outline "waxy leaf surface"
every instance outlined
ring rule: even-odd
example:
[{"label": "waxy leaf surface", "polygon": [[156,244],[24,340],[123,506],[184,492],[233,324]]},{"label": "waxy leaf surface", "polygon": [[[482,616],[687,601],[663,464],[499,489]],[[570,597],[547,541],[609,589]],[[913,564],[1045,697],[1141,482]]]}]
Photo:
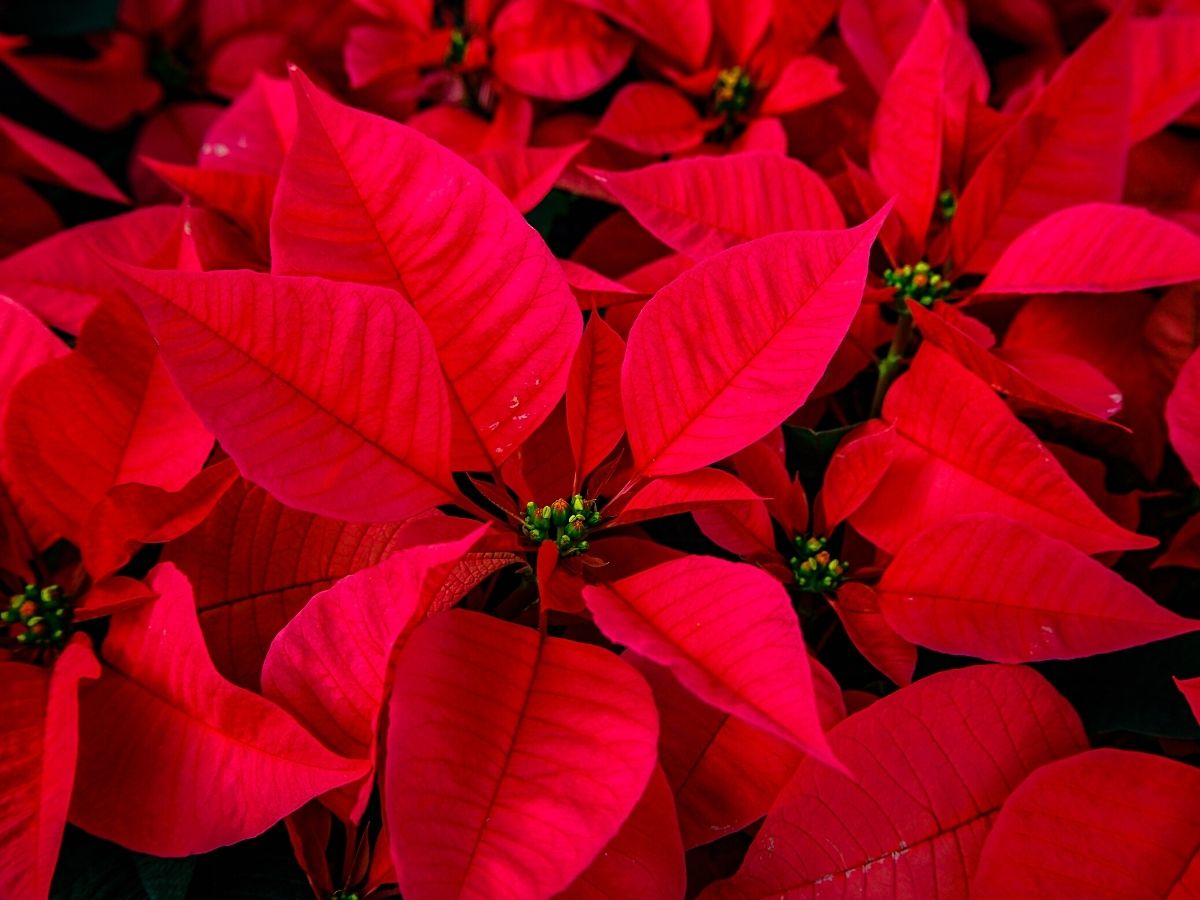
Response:
[{"label": "waxy leaf surface", "polygon": [[414,631],[397,657],[389,719],[384,789],[386,818],[401,891],[410,898],[549,896],[569,886],[616,834],[642,796],[656,765],[658,726],[650,691],[635,670],[609,651],[553,637],[471,612],[454,611],[432,618]]},{"label": "waxy leaf surface", "polygon": [[186,579],[174,566],[162,565],[147,579],[160,598],[114,617],[104,643],[101,677],[80,693],[80,758],[70,820],[92,833],[138,851],[161,856],[179,856],[208,851],[255,836],[313,798],[365,774],[367,765],[334,755],[277,706],[220,678],[206,653],[197,621],[192,594]]},{"label": "waxy leaf surface", "polygon": [[845,335],[861,301],[870,247],[887,211],[857,228],[839,232],[789,232],[768,236],[713,256],[675,279],[649,302],[631,329],[622,376],[622,389],[628,434],[635,464],[642,475],[675,474],[707,465],[749,445],[782,422],[806,400]]},{"label": "waxy leaf surface", "polygon": [[831,730],[830,742],[851,776],[803,759],[758,833],[737,876],[706,891],[705,898],[826,897],[855,893],[865,896],[923,896],[966,897],[987,833],[1003,802],[1022,780],[1041,765],[1086,749],[1086,740],[1076,713],[1041,676],[1028,669],[990,666],[955,670],[931,676],[878,701]]}]

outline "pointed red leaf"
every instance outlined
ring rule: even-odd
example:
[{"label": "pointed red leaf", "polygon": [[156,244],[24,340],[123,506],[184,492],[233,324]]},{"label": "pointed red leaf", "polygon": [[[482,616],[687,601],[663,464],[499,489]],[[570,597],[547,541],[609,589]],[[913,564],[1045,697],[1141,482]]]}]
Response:
[{"label": "pointed red leaf", "polygon": [[871,172],[886,195],[896,195],[896,212],[916,246],[923,246],[941,183],[944,130],[947,59],[954,28],[940,0],[933,0],[927,7],[919,27],[886,83],[872,127],[869,146]]},{"label": "pointed red leaf", "polygon": [[251,83],[209,128],[200,150],[198,165],[203,168],[272,176],[278,176],[296,130],[296,112],[292,89],[286,80],[269,78],[257,72]]},{"label": "pointed red leaf", "polygon": [[1067,542],[1090,554],[1109,550],[1146,549],[1157,542],[1124,529],[1105,516],[1031,432],[986,385],[934,345],[924,345],[907,373],[895,383],[885,398],[882,417],[893,424],[897,438],[896,455],[873,493],[848,519],[857,531],[888,552],[895,553],[913,534],[958,515],[986,511],[1005,516]]},{"label": "pointed red leaf", "polygon": [[1081,751],[1088,745],[1077,715],[1041,676],[1027,668],[980,666],[938,673],[877,701],[831,730],[830,742],[853,776],[848,776],[805,758],[773,807],[734,879],[714,885],[703,897],[760,898],[787,896],[918,896],[965,897],[991,822],[1010,793],[1027,775],[1045,763]]},{"label": "pointed red leaf", "polygon": [[269,222],[277,180],[276,176],[238,172],[162,162],[144,157],[141,161],[159,178],[180,194],[194,201],[200,206],[214,210],[226,216],[249,236],[266,257],[269,246]]},{"label": "pointed red leaf", "polygon": [[0,261],[0,281],[6,294],[49,324],[71,334],[78,334],[84,321],[100,299],[118,292],[111,268],[105,261],[106,257],[141,265],[159,251],[175,228],[179,214],[176,208],[159,206],[143,208],[121,215],[71,228]]},{"label": "pointed red leaf", "polygon": [[[807,497],[803,484],[789,475],[785,462],[786,453],[781,432],[776,432],[740,451],[731,458],[735,471],[745,484],[763,498],[771,514],[791,536],[807,531],[809,524],[809,511]],[[779,441],[778,446],[771,446],[774,441]]]},{"label": "pointed red leaf", "polygon": [[1000,516],[979,514],[952,519],[912,537],[892,560],[877,587],[884,618],[903,638],[936,651],[1000,662],[1032,662],[1053,659],[1072,659],[1110,652],[1198,630],[1200,622],[1183,618],[1160,606],[1113,571],[1064,542]]},{"label": "pointed red leaf", "polygon": [[781,584],[755,567],[701,556],[694,556],[658,565],[626,578],[584,588],[584,599],[605,636],[668,668],[686,686],[706,702],[790,742],[824,761],[832,761],[818,715],[810,666],[799,623],[787,593]]},{"label": "pointed red leaf", "polygon": [[1035,294],[1073,292],[1112,292],[1131,291],[1200,279],[1200,237],[1174,223],[1135,207],[1095,203],[1077,206],[1054,213],[1019,235],[997,260],[976,294]]},{"label": "pointed red leaf", "polygon": [[567,166],[587,145],[585,141],[562,146],[540,147],[511,146],[467,154],[465,158],[493,182],[519,211],[527,213],[537,206],[555,186]]},{"label": "pointed red leaf", "polygon": [[1187,468],[1196,484],[1200,484],[1200,350],[1196,350],[1189,358],[1180,372],[1175,386],[1166,403],[1166,419],[1172,445]]},{"label": "pointed red leaf", "polygon": [[176,492],[142,484],[126,484],[113,487],[93,509],[86,520],[80,549],[89,573],[95,581],[115,572],[127,563],[142,544],[163,543],[178,538],[200,524],[238,477],[237,468],[228,459],[204,469]]},{"label": "pointed red leaf", "polygon": [[701,144],[705,140],[706,126],[692,102],[674,87],[653,82],[635,82],[624,87],[614,96],[593,132],[597,136],[642,154],[656,157],[691,149]]},{"label": "pointed red leaf", "polygon": [[288,278],[243,271],[221,271],[199,274],[127,269],[125,273],[176,382],[244,474],[295,507],[356,521],[402,520],[445,501],[453,490],[448,468],[450,419],[444,384],[433,343],[415,310],[396,292],[381,288],[331,282],[316,278]]},{"label": "pointed red leaf", "polygon": [[[452,533],[433,538],[457,538],[448,542],[418,546],[395,553],[374,566],[351,574],[317,595],[278,633],[271,645],[262,669],[263,694],[294,716],[339,755],[375,763],[376,729],[386,696],[387,670],[394,645],[428,614],[458,600],[458,595],[442,599],[438,595],[450,572],[485,530],[471,519],[445,519]],[[346,806],[331,805],[342,817],[358,821],[369,797],[372,784],[367,780],[357,791],[339,792]]]},{"label": "pointed red leaf", "polygon": [[622,376],[622,388],[629,439],[637,467],[643,475],[679,473],[702,467],[747,446],[780,424],[806,400],[845,335],[860,304],[870,248],[887,211],[848,232],[790,232],[765,237],[720,253],[684,273],[656,295],[640,314],[631,331]]},{"label": "pointed red leaf", "polygon": [[396,287],[410,300],[432,335],[458,418],[458,406],[470,421],[456,424],[454,468],[469,468],[505,459],[549,414],[563,392],[581,328],[580,315],[558,264],[537,234],[490,181],[452,152],[405,126],[340,105],[298,74],[294,75],[300,126],[282,174],[272,221],[272,268],[278,274],[311,274]]},{"label": "pointed red leaf", "polygon": [[364,775],[366,764],[333,755],[279,708],[259,696],[226,682],[218,675],[203,646],[189,584],[175,567],[161,564],[147,578],[160,599],[113,618],[103,646],[104,663],[100,679],[80,692],[80,765],[70,812],[71,821],[89,832],[141,852],[163,857],[200,853],[255,836],[314,797]]},{"label": "pointed red leaf", "polygon": [[838,11],[838,29],[850,51],[876,91],[882,94],[891,71],[904,54],[920,24],[926,5],[926,0],[843,0]]},{"label": "pointed red leaf", "polygon": [[427,515],[406,525],[345,523],[286,508],[262,489],[243,481],[230,488],[201,527],[166,546],[163,558],[176,564],[193,585],[201,626],[218,671],[238,685],[258,690],[261,666],[274,637],[311,598],[345,576],[374,565],[411,542],[412,528],[427,536],[434,529]]},{"label": "pointed red leaf", "polygon": [[917,660],[917,648],[909,641],[900,636],[887,622],[881,612],[878,594],[869,586],[851,581],[838,588],[836,599],[829,601],[854,645],[871,664],[897,685],[904,686],[911,683]]},{"label": "pointed red leaf", "polygon": [[[909,309],[924,338],[952,356],[965,367],[1012,400],[1095,422],[1111,424],[1107,419],[1121,410],[1121,394],[1116,386],[1086,362],[1061,354],[1051,358],[1011,353],[1002,355],[982,346],[954,324],[910,300]],[[1046,386],[1036,378],[1044,373],[1053,377]],[[1057,394],[1050,388],[1058,388],[1063,394]],[[962,315],[959,320],[973,321]]]},{"label": "pointed red leaf", "polygon": [[1200,15],[1183,15],[1175,14],[1135,20],[1133,24],[1133,50],[1134,56],[1130,142],[1142,141],[1167,126],[1200,99],[1200,55],[1195,52],[1200,43]]},{"label": "pointed red leaf", "polygon": [[142,484],[177,491],[199,472],[212,447],[212,439],[173,383],[151,337],[134,308],[122,300],[103,304],[85,323],[76,350],[27,374],[12,392],[4,437],[6,462],[22,497],[32,504],[38,520],[81,545],[85,521],[92,510],[115,485]]},{"label": "pointed red leaf", "polygon": [[578,4],[595,10],[621,24],[659,49],[674,57],[690,69],[702,66],[712,37],[713,25],[709,0],[575,0]]},{"label": "pointed red leaf", "polygon": [[675,798],[684,846],[690,848],[712,842],[763,817],[804,756],[794,745],[702,702],[665,668],[634,655],[631,661],[652,687],[661,722],[660,757]]},{"label": "pointed red leaf", "polygon": [[645,520],[690,512],[713,505],[740,504],[758,499],[756,494],[736,477],[718,469],[704,468],[687,473],[654,479],[639,490],[618,512],[615,524],[626,525]]},{"label": "pointed red leaf", "polygon": [[1004,805],[985,844],[970,895],[985,900],[1022,896],[1112,898],[1183,898],[1200,893],[1200,817],[1194,801],[1200,790],[1200,773],[1193,766],[1145,753],[1101,748],[1044,766],[1020,785]]},{"label": "pointed red leaf", "polygon": [[129,198],[119,190],[95,163],[65,146],[49,139],[4,116],[0,116],[0,156],[4,170],[17,173],[36,180],[47,181],[118,203],[129,203]]},{"label": "pointed red leaf", "polygon": [[684,897],[687,878],[679,824],[670,787],[661,767],[656,767],[642,797],[617,834],[567,890],[556,896],[556,900],[622,900],[639,897],[679,900]]},{"label": "pointed red leaf", "polygon": [[844,228],[844,218],[831,192],[820,177],[798,161],[774,153],[752,152],[719,157],[703,157],[665,162],[628,172],[592,172],[593,176],[653,235],[677,251],[698,258],[710,256],[735,245],[778,232],[798,230],[830,230]]},{"label": "pointed red leaf", "polygon": [[0,701],[0,896],[38,900],[49,895],[74,780],[78,738],[78,689],[81,679],[95,679],[100,669],[86,639],[75,639],[63,652],[51,671],[23,663],[0,661],[0,678],[5,686]]},{"label": "pointed red leaf", "polygon": [[[762,116],[779,116],[820,102],[836,95],[844,89],[837,67],[816,55],[806,55],[789,60],[783,67],[764,97],[758,113]],[[786,153],[786,136],[779,152]],[[770,120],[758,119],[755,124]]]},{"label": "pointed red leaf", "polygon": [[625,351],[625,342],[597,313],[589,319],[572,365],[566,393],[566,413],[568,433],[576,461],[576,485],[607,457],[624,435],[625,427],[620,390],[620,373]]},{"label": "pointed red leaf", "polygon": [[413,900],[453,896],[549,896],[569,886],[614,836],[643,794],[655,767],[658,729],[652,698],[642,678],[626,663],[606,650],[553,637],[475,613],[455,610],[429,620],[413,633],[397,657],[388,728],[385,811],[401,892]]},{"label": "pointed red leaf", "polygon": [[833,455],[827,468],[820,497],[825,531],[830,531],[855,512],[870,496],[885,476],[888,468],[898,452],[898,439],[894,427],[878,420],[869,422],[846,435]]},{"label": "pointed red leaf", "polygon": [[514,89],[533,97],[562,101],[578,100],[600,89],[624,69],[633,51],[634,41],[627,33],[614,29],[602,18],[580,4],[558,2],[554,0],[511,0],[503,6],[492,25],[491,36],[494,47],[491,64],[496,77]]},{"label": "pointed red leaf", "polygon": [[697,525],[707,538],[722,548],[746,560],[762,565],[765,569],[777,571],[780,564],[780,557],[775,545],[775,534],[767,504],[760,500],[751,500],[702,509],[690,509]]},{"label": "pointed red leaf", "polygon": [[1020,120],[1008,130],[975,171],[961,197],[952,224],[952,256],[956,272],[987,272],[1013,238],[1055,211],[1089,201],[1117,202],[1122,192],[1128,143],[1132,61],[1129,14],[1120,11],[1101,27],[1061,66],[1045,89],[1025,109]]},{"label": "pointed red leaf", "polygon": [[1178,566],[1196,569],[1200,569],[1200,514],[1196,514],[1186,521],[1172,540],[1168,549],[1154,564],[1154,568],[1165,566]]}]

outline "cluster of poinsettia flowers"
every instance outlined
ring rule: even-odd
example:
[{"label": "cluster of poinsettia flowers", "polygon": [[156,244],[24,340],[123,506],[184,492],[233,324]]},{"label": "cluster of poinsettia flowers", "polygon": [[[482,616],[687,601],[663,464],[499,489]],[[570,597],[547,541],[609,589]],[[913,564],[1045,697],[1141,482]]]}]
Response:
[{"label": "cluster of poinsettia flowers", "polygon": [[[1200,10],[1194,3],[1084,4],[1086,29],[1050,4],[767,0],[360,0],[355,4],[128,1],[89,59],[60,58],[21,38],[0,40],[0,61],[31,89],[98,130],[143,121],[128,181],[140,207],[66,230],[31,180],[125,202],[128,197],[90,160],[1,116],[6,204],[0,285],[0,897],[47,897],[66,822],[140,853],[182,857],[250,839],[281,822],[318,897],[444,897],[1155,896],[1200,889],[1200,772],[1159,752],[1096,748],[1073,707],[1030,664],[1106,654],[1200,630],[1151,594],[1147,571],[1200,569],[1200,155]],[[522,215],[556,200],[590,229],[560,258]],[[836,632],[882,677],[874,694],[841,684],[821,653]],[[1023,49],[997,64],[972,39],[981,28]],[[1177,507],[1146,534],[1142,501],[1167,498]],[[232,102],[165,102],[183,90]],[[1200,710],[1200,678],[1178,686]],[[1139,490],[1111,490],[1118,468]]]}]

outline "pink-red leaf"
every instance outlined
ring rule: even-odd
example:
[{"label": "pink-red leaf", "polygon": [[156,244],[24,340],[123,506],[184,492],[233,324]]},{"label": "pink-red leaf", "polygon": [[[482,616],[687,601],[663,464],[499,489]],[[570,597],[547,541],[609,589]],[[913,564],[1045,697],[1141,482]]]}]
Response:
[{"label": "pink-red leaf", "polygon": [[[285,507],[264,490],[242,481],[230,488],[200,528],[166,546],[164,558],[176,564],[193,585],[201,627],[218,672],[241,686],[258,690],[261,667],[275,634],[316,594],[348,574],[373,565],[411,542],[407,529],[395,524],[352,524],[324,518]],[[421,517],[410,527],[423,528],[429,517]]]},{"label": "pink-red leaf", "polygon": [[607,650],[552,637],[473,612],[455,611],[430,619],[412,634],[397,657],[389,720],[384,796],[386,818],[401,891],[408,898],[549,896],[569,886],[616,834],[641,797],[655,768],[658,728],[652,697],[645,683],[631,667]]},{"label": "pink-red leaf", "polygon": [[1119,11],[1072,55],[979,165],[960,199],[952,225],[952,257],[957,272],[987,272],[1006,246],[1023,231],[1057,210],[1089,201],[1117,202],[1122,192],[1128,143],[1132,61],[1129,13]]},{"label": "pink-red leaf", "polygon": [[130,201],[91,160],[62,145],[55,142],[4,116],[0,116],[0,168],[34,179],[58,184],[114,202],[125,203]]},{"label": "pink-red leaf", "polygon": [[1008,517],[1070,543],[1088,554],[1121,549],[1146,549],[1156,541],[1124,529],[1103,514],[1032,433],[985,384],[935,346],[924,345],[909,370],[887,393],[882,417],[894,425],[897,441],[895,457],[869,498],[850,517],[851,524],[869,540],[891,553],[898,551],[913,534],[953,517],[983,510]]},{"label": "pink-red leaf", "polygon": [[914,536],[891,561],[877,588],[885,620],[905,639],[938,651],[999,662],[1025,662],[1079,658],[1123,649],[1200,629],[1200,621],[1185,619],[1160,606],[1110,569],[1066,543],[999,516],[980,514],[955,518]]},{"label": "pink-red leaf", "polygon": [[549,414],[562,394],[581,329],[580,315],[560,267],[536,233],[489,180],[453,153],[405,126],[340,105],[295,74],[300,127],[283,169],[271,225],[273,271],[280,274],[311,274],[394,287],[410,300],[428,328],[450,387],[456,418],[455,468],[469,468],[503,461]]},{"label": "pink-red leaf", "polygon": [[997,260],[976,294],[1037,294],[1071,292],[1117,292],[1138,290],[1200,279],[1200,236],[1174,223],[1135,207],[1095,203],[1076,206],[1054,213],[1019,235]]},{"label": "pink-red leaf", "polygon": [[81,679],[95,679],[100,669],[85,639],[78,639],[67,646],[51,671],[24,663],[0,662],[4,690],[0,697],[0,896],[38,900],[48,896],[64,827],[74,779],[78,739],[78,689]]},{"label": "pink-red leaf", "polygon": [[726,472],[710,467],[678,475],[656,478],[641,489],[621,508],[616,520],[616,524],[625,525],[654,518],[691,512],[709,507],[730,504],[736,505],[759,499],[743,482]]},{"label": "pink-red leaf", "polygon": [[1167,126],[1200,99],[1200,55],[1194,51],[1200,44],[1200,15],[1183,15],[1175,14],[1135,20],[1133,24],[1133,48],[1134,58],[1130,142],[1144,140]]},{"label": "pink-red leaf", "polygon": [[701,259],[741,243],[781,231],[841,229],[845,221],[834,197],[819,175],[797,161],[775,153],[750,152],[718,157],[703,157],[670,161],[627,172],[593,172],[594,177],[654,236],[680,253]]},{"label": "pink-red leaf", "polygon": [[830,731],[831,745],[853,775],[849,776],[805,758],[776,802],[734,879],[714,885],[703,897],[753,898],[846,896],[920,896],[965,897],[991,822],[1012,790],[1038,766],[1086,749],[1086,739],[1077,715],[1041,676],[1026,668],[983,666],[938,673],[877,701]]},{"label": "pink-red leaf", "polygon": [[620,373],[625,351],[625,341],[597,314],[593,314],[589,320],[572,365],[566,393],[566,416],[568,433],[576,461],[576,485],[606,458],[623,436],[625,427],[620,390]]},{"label": "pink-red leaf", "polygon": [[1115,900],[1155,900],[1193,896],[1200,892],[1200,817],[1194,801],[1200,790],[1200,773],[1193,766],[1145,753],[1103,748],[1044,765],[1019,786],[1005,803],[984,846],[970,896],[990,900],[1022,896],[1111,898]]},{"label": "pink-red leaf", "polygon": [[364,775],[367,765],[333,755],[279,708],[259,696],[226,682],[217,673],[204,648],[187,579],[173,567],[165,564],[152,571],[148,582],[160,595],[158,600],[114,617],[104,642],[101,678],[80,692],[80,764],[70,820],[88,831],[138,851],[161,856],[178,856],[200,853],[255,836],[314,797]]},{"label": "pink-red leaf", "polygon": [[904,686],[911,683],[917,660],[917,648],[913,643],[900,636],[886,621],[880,608],[879,596],[870,586],[854,582],[843,584],[838,590],[836,599],[829,602],[838,616],[855,646],[871,664],[897,685]]},{"label": "pink-red leaf", "polygon": [[652,82],[637,82],[624,86],[610,102],[593,133],[597,136],[637,152],[656,157],[691,149],[701,144],[705,137],[705,124],[689,99],[673,87]]},{"label": "pink-red leaf", "polygon": [[896,212],[916,246],[923,247],[941,182],[942,154],[944,131],[947,58],[953,33],[953,26],[941,0],[933,0],[926,8],[921,24],[890,76],[884,88],[872,127],[869,145],[870,171],[886,195],[897,195]]},{"label": "pink-red leaf", "polygon": [[81,545],[87,516],[113,486],[125,484],[145,484],[171,491],[181,489],[200,469],[211,449],[212,438],[176,388],[136,310],[123,300],[103,304],[87,320],[75,351],[29,373],[12,392],[4,436],[7,464],[17,483],[18,497],[29,499],[38,520]]},{"label": "pink-red leaf", "polygon": [[453,490],[448,469],[450,420],[446,392],[433,343],[419,316],[400,294],[383,288],[337,283],[317,278],[288,278],[243,271],[222,271],[199,274],[125,270],[134,295],[150,324],[174,379],[246,477],[261,484],[286,503],[302,509],[356,521],[402,520],[445,501]]},{"label": "pink-red leaf", "polygon": [[799,623],[786,591],[780,583],[755,567],[701,556],[694,556],[661,564],[631,576],[584,589],[584,600],[605,636],[670,669],[679,680],[703,700],[781,738],[826,761],[832,761],[818,715],[810,667]]},{"label": "pink-red leaf", "polygon": [[637,319],[631,331],[621,380],[627,427],[635,463],[642,474],[672,474],[702,467],[745,447],[779,425],[806,400],[845,335],[860,304],[870,249],[887,210],[855,229],[835,232],[793,232],[771,235],[728,250],[690,269],[656,294]]},{"label": "pink-red leaf", "polygon": [[573,0],[579,4],[599,12],[626,27],[645,40],[674,57],[689,68],[699,68],[703,62],[712,39],[713,23],[709,0]]}]

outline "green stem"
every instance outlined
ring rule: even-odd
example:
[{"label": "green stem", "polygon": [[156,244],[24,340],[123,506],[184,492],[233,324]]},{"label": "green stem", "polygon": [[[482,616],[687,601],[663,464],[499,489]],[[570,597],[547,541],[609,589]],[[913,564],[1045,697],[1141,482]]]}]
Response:
[{"label": "green stem", "polygon": [[884,398],[890,385],[898,375],[905,352],[912,338],[913,324],[912,314],[906,309],[901,311],[892,342],[885,358],[878,363],[878,379],[871,406],[869,417],[874,419],[880,415]]}]

